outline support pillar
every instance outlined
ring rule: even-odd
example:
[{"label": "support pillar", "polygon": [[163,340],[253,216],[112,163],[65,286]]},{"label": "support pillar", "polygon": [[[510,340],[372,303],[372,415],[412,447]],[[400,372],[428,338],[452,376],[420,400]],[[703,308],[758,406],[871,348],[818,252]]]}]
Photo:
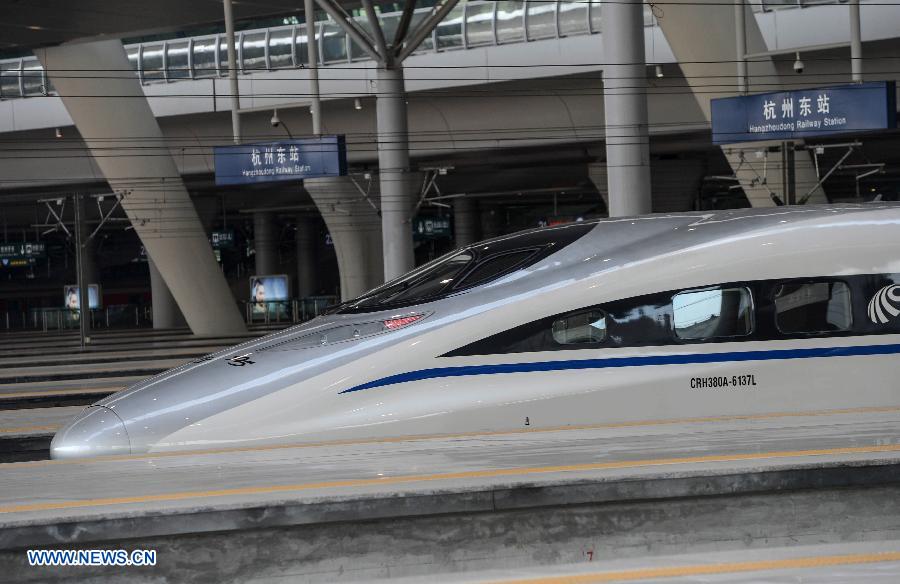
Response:
[{"label": "support pillar", "polygon": [[863,83],[863,62],[861,32],[860,5],[860,0],[850,0],[849,4],[850,16],[851,58],[851,69],[852,81],[855,83]]},{"label": "support pillar", "polygon": [[274,213],[267,211],[253,212],[254,226],[255,275],[266,275],[278,273],[278,240],[277,225]]},{"label": "support pillar", "polygon": [[735,0],[735,24],[736,32],[735,36],[736,46],[737,86],[738,93],[742,95],[746,95],[748,91],[748,72],[746,56],[747,52],[746,27],[746,8],[745,4],[746,0]]},{"label": "support pillar", "polygon": [[[211,246],[164,137],[136,76],[121,74],[132,69],[120,40],[104,40],[93,42],[67,44],[35,51],[58,94],[112,190],[121,195],[121,206],[128,216],[148,255],[153,260],[194,334],[229,336],[247,331],[242,316],[214,256]],[[121,154],[141,151],[141,156]]]},{"label": "support pillar", "polygon": [[644,42],[643,3],[639,0],[624,0],[603,5],[603,29],[604,65],[603,73],[605,116],[605,126],[610,216],[625,216],[651,213],[651,203],[646,68]]},{"label": "support pillar", "polygon": [[[342,301],[352,299],[381,284],[384,271],[381,237],[381,220],[373,205],[378,205],[378,193],[373,184],[367,199],[353,182],[352,177],[328,177],[304,180],[304,187],[316,204],[322,215],[331,236],[337,257]],[[368,185],[360,184],[364,191]]]},{"label": "support pillar", "polygon": [[186,326],[186,322],[172,294],[154,263],[152,259],[148,258],[148,265],[150,277],[153,324],[153,329],[166,329],[181,328]]},{"label": "support pillar", "polygon": [[478,241],[479,221],[477,200],[466,196],[453,199],[454,227],[454,237],[456,247],[463,247],[469,245]]},{"label": "support pillar", "polygon": [[316,269],[315,246],[315,224],[310,218],[298,215],[295,236],[295,242],[297,269],[297,282],[295,295],[298,299],[315,295],[318,288]]},{"label": "support pillar", "polygon": [[489,239],[502,235],[503,229],[502,230],[503,219],[500,211],[497,207],[486,208],[482,207],[482,212],[480,217],[481,221],[481,228],[483,239]]},{"label": "support pillar", "polygon": [[315,24],[314,0],[304,0],[304,8],[306,24],[305,28],[307,36],[308,69],[310,84],[310,111],[312,118],[312,123],[313,135],[318,136],[322,134],[321,118],[321,106],[318,67],[318,47],[317,32]]},{"label": "support pillar", "polygon": [[607,216],[609,216],[609,183],[606,163],[602,162],[588,163],[588,173],[591,180],[594,184],[605,205],[607,212]]},{"label": "support pillar", "polygon": [[232,0],[223,0],[224,15],[226,34],[226,44],[231,112],[233,138],[234,144],[240,144],[242,139],[241,123],[240,116],[240,108],[239,85],[237,75],[237,64],[235,40],[234,22]]},{"label": "support pillar", "polygon": [[402,66],[396,65],[390,68],[378,68],[376,108],[381,201],[381,219],[383,242],[384,281],[391,280],[411,270],[414,266],[413,242],[410,218],[413,204],[412,186],[409,175],[408,128],[406,100]]}]

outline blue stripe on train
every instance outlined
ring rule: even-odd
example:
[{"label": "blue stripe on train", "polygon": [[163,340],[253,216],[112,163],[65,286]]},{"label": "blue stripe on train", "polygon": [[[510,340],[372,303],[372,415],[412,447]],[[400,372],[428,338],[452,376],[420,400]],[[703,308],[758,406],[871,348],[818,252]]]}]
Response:
[{"label": "blue stripe on train", "polygon": [[815,348],[713,353],[703,354],[685,354],[574,360],[568,360],[447,367],[426,369],[393,375],[352,387],[341,392],[341,394],[413,381],[450,377],[589,369],[597,369],[660,365],[695,364],[730,362],[799,359],[833,357],[879,355],[887,355],[900,353],[900,344]]}]

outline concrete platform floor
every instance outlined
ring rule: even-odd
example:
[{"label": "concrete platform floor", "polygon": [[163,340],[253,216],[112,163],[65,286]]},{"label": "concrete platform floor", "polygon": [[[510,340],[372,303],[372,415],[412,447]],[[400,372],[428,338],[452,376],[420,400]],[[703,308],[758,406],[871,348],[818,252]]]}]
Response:
[{"label": "concrete platform floor", "polygon": [[639,479],[673,473],[741,473],[766,468],[797,468],[807,465],[900,462],[900,407],[851,411],[709,419],[666,423],[652,422],[553,430],[524,430],[504,433],[373,440],[344,443],[267,446],[112,457],[74,461],[38,461],[0,465],[0,530],[18,524],[94,519],[138,513],[173,513],[220,507],[261,505],[292,500],[312,501],[322,497],[364,497],[432,492],[442,489],[480,489],[548,481]]},{"label": "concrete platform floor", "polygon": [[[436,574],[428,579],[430,584],[583,584],[613,582],[632,582],[678,584],[834,584],[895,584],[900,581],[900,540],[872,542],[848,542],[839,544],[798,546],[748,550],[629,559],[599,557],[589,549],[584,549],[584,561],[574,564],[516,569],[480,571],[466,574]],[[373,580],[372,583],[412,584],[423,581],[420,577],[404,578],[388,580]],[[264,581],[274,584],[279,579],[271,578]]]},{"label": "concrete platform floor", "polygon": [[[805,582],[803,574],[858,574],[864,579],[896,568],[900,555],[864,560],[874,554],[900,552],[900,407],[645,422],[585,427],[371,440],[322,444],[288,444],[64,461],[37,461],[0,465],[0,572],[31,583],[76,577],[97,583],[116,573],[107,568],[35,572],[24,563],[23,549],[38,547],[156,548],[165,560],[156,570],[130,571],[127,579],[145,582],[295,582],[365,581],[401,577],[449,582],[539,578],[538,582],[617,581],[608,572],[632,570],[625,580],[649,575],[661,582],[767,582],[752,574],[763,570],[789,582]],[[720,563],[759,562],[748,570],[702,571],[720,552]],[[811,559],[791,564],[787,559],[844,556],[831,566]],[[827,544],[838,547],[822,552],[796,547]],[[582,565],[588,552],[604,564]],[[665,572],[635,571],[667,567]]]},{"label": "concrete platform floor", "polygon": [[66,407],[22,409],[14,410],[0,410],[0,439],[28,436],[52,436],[57,430],[83,410],[85,406],[70,406]]}]

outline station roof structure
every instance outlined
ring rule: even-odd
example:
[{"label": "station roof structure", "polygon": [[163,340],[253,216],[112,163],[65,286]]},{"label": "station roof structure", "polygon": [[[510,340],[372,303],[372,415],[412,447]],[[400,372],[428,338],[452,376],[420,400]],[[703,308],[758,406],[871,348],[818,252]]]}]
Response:
[{"label": "station roof structure", "polygon": [[[117,38],[153,34],[224,22],[222,0],[122,0],[112,3],[107,0],[80,0],[76,2],[57,0],[0,0],[0,12],[3,16],[0,26],[0,50],[30,49],[84,39]],[[302,13],[303,3],[298,0],[234,0],[233,7],[236,20],[262,18]]]}]

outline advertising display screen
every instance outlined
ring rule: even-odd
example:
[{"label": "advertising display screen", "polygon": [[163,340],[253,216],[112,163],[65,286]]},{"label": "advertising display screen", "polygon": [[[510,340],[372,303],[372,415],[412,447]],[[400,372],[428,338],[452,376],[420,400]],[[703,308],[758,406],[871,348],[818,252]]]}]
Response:
[{"label": "advertising display screen", "polygon": [[[68,309],[77,310],[80,308],[79,286],[75,285],[66,285],[64,288],[64,307]],[[101,300],[100,288],[98,284],[89,284],[88,289],[89,308],[93,309],[97,309],[101,308]]]},{"label": "advertising display screen", "polygon": [[250,301],[257,302],[284,301],[289,299],[288,280],[287,275],[265,275],[261,276],[252,276],[250,282],[251,296]]},{"label": "advertising display screen", "polygon": [[288,280],[287,275],[262,275],[250,277],[250,306],[252,314],[258,315],[266,314],[272,315],[286,313],[287,302],[290,298]]}]

